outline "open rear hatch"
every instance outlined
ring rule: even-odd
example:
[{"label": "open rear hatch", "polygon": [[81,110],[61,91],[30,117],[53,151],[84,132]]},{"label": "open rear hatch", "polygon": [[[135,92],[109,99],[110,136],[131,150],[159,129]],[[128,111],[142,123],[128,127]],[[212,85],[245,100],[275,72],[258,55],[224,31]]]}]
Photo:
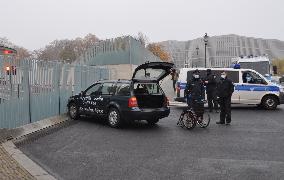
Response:
[{"label": "open rear hatch", "polygon": [[164,93],[160,87],[159,85],[159,81],[166,77],[168,75],[169,75],[174,65],[173,63],[163,62],[146,62],[136,68],[133,74],[132,80],[134,81],[134,93],[138,103],[139,108],[147,109],[152,108],[160,108],[167,105],[167,99]]},{"label": "open rear hatch", "polygon": [[163,62],[147,62],[143,64],[138,66],[135,70],[133,74],[132,80],[136,81],[149,82],[158,82],[170,74],[171,70],[172,69],[174,65],[173,63]]}]

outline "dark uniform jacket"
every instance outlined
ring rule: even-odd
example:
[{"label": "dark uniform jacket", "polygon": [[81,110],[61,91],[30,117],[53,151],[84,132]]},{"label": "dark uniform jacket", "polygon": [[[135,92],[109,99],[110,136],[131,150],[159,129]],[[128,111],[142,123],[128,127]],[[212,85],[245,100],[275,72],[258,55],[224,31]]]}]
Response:
[{"label": "dark uniform jacket", "polygon": [[206,93],[208,94],[212,93],[211,94],[216,92],[217,85],[217,81],[216,80],[215,75],[211,74],[207,76],[205,80],[209,82],[206,84]]},{"label": "dark uniform jacket", "polygon": [[189,95],[190,94],[192,99],[197,100],[199,100],[204,99],[205,95],[205,90],[203,82],[199,79],[195,80],[197,79],[193,79],[187,83],[185,90],[185,95]]},{"label": "dark uniform jacket", "polygon": [[232,94],[234,91],[234,85],[231,80],[230,80],[226,78],[225,79],[221,79],[219,83],[217,85],[217,93],[218,97],[228,97],[232,96]]}]

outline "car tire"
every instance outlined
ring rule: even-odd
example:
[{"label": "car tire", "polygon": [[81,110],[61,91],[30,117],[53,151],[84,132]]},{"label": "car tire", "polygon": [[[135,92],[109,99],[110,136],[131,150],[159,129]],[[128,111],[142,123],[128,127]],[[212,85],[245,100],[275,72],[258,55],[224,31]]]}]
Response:
[{"label": "car tire", "polygon": [[149,119],[151,120],[147,120],[147,123],[152,126],[158,123],[159,121],[159,119]]},{"label": "car tire", "polygon": [[276,97],[272,96],[265,96],[262,100],[262,105],[265,109],[270,110],[275,110],[277,106],[277,101]]},{"label": "car tire", "polygon": [[108,122],[109,126],[113,128],[117,128],[121,126],[122,122],[121,117],[119,111],[115,108],[110,108],[109,112],[108,113]]},{"label": "car tire", "polygon": [[79,111],[77,105],[75,103],[71,103],[68,108],[68,113],[70,118],[74,120],[77,120],[78,119],[80,115],[79,116]]}]

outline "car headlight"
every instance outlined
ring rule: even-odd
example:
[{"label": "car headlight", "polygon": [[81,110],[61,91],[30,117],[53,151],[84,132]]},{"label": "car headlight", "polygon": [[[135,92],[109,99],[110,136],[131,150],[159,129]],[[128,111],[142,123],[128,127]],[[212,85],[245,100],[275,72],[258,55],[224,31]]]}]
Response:
[{"label": "car headlight", "polygon": [[284,93],[284,87],[281,87],[280,90],[280,92]]}]

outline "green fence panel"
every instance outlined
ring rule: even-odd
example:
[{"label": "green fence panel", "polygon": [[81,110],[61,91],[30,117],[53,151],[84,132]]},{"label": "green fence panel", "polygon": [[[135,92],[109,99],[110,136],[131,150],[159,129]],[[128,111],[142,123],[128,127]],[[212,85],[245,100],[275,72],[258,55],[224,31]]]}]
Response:
[{"label": "green fence panel", "polygon": [[[0,70],[0,128],[13,128],[17,127],[46,118],[65,113],[67,112],[67,102],[69,97],[85,89],[99,79],[108,79],[107,69],[103,67],[100,67],[81,65],[68,64],[56,61],[46,61],[26,59],[27,60],[16,60],[11,57],[6,57],[0,56],[0,66],[2,67]],[[12,75],[7,74],[5,67],[9,65],[16,67],[16,73]]]}]

